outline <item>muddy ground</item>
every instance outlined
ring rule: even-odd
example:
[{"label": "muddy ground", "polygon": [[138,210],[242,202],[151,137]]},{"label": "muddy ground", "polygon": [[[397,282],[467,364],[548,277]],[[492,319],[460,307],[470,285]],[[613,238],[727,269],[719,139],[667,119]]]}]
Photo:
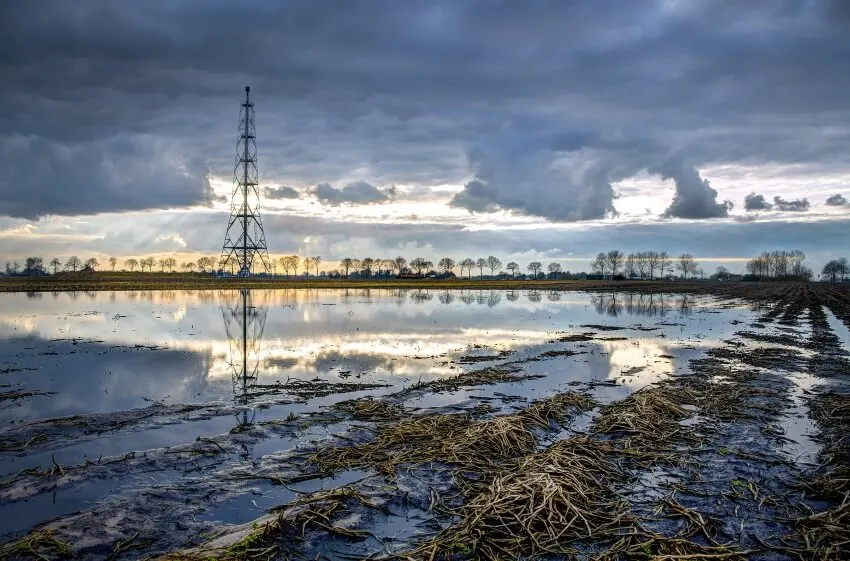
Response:
[{"label": "muddy ground", "polygon": [[[527,353],[477,347],[451,361],[464,366],[462,373],[381,390],[381,384],[351,377],[330,383],[320,380],[250,386],[233,404],[153,404],[143,409],[53,418],[11,425],[0,432],[0,457],[5,462],[49,457],[62,446],[147,428],[231,415],[236,421],[230,431],[182,443],[65,465],[54,461],[18,471],[0,483],[2,508],[53,497],[59,491],[137,477],[133,493],[109,494],[88,506],[8,536],[0,548],[2,558],[155,559],[563,559],[849,559],[850,553],[850,293],[846,288],[802,284],[713,287],[709,315],[746,304],[752,311],[747,324],[736,319],[730,334],[688,362],[687,367],[627,392],[628,370],[615,379],[574,381],[530,400],[524,388],[548,376],[541,364],[589,359],[596,343],[615,340],[627,345],[635,333],[676,328],[663,317],[627,328],[603,318],[615,314],[624,299],[601,292],[588,300],[603,315],[598,323],[579,324],[569,333],[552,333],[547,345]],[[262,395],[266,406],[329,395],[340,396],[328,406],[279,418],[248,418],[245,406]],[[239,504],[260,503],[265,515],[241,521]],[[441,398],[478,387],[462,401]],[[5,401],[33,399],[39,395],[5,395]]]}]

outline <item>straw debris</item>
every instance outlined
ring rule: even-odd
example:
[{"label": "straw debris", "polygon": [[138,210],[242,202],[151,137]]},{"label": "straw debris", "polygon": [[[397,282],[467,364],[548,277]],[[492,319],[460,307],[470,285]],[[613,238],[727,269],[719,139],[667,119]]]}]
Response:
[{"label": "straw debris", "polygon": [[237,531],[230,535],[220,536],[195,549],[170,553],[160,559],[164,561],[259,561],[283,556],[288,559],[293,556],[302,558],[296,546],[311,530],[321,530],[353,540],[361,540],[372,535],[367,532],[340,526],[333,521],[350,513],[349,503],[357,503],[369,508],[384,510],[381,506],[373,503],[365,496],[351,488],[339,488],[308,495],[275,510],[277,514],[252,525],[248,531]]},{"label": "straw debris", "polygon": [[622,538],[604,553],[596,557],[593,561],[617,561],[621,559],[646,559],[654,561],[707,560],[736,561],[747,561],[753,552],[749,550],[741,550],[729,545],[717,545],[709,546],[701,544],[679,537],[668,537],[652,532],[641,531]]},{"label": "straw debris", "polygon": [[678,422],[692,416],[690,412],[677,403],[677,398],[688,397],[687,393],[677,389],[676,395],[671,389],[660,387],[647,387],[636,392],[621,401],[605,406],[595,423],[595,432],[609,434],[626,433],[632,438],[646,442],[661,443],[676,439],[689,441],[693,439]]},{"label": "straw debris", "polygon": [[508,382],[513,382],[544,377],[540,375],[521,374],[517,367],[489,367],[468,372],[447,378],[418,383],[410,386],[396,395],[402,395],[417,390],[426,390],[435,392],[454,391],[464,388]]},{"label": "straw debris", "polygon": [[308,459],[323,473],[331,473],[341,470],[363,467],[373,467],[391,477],[399,465],[405,463],[420,464],[430,462],[441,462],[457,465],[478,472],[505,459],[517,457],[534,451],[536,443],[533,430],[549,428],[552,423],[562,422],[574,413],[591,408],[594,402],[584,395],[567,392],[534,403],[515,414],[496,417],[490,420],[478,421],[468,414],[435,415],[399,422],[381,427],[376,440],[362,444],[321,449]]},{"label": "straw debris", "polygon": [[47,561],[58,556],[68,558],[73,557],[73,553],[69,544],[57,538],[52,528],[39,531],[34,531],[11,543],[0,546],[0,558],[4,559],[19,558],[32,558]]},{"label": "straw debris", "polygon": [[596,442],[584,436],[558,442],[544,452],[531,454],[498,474],[484,490],[456,511],[460,522],[422,544],[409,555],[408,559],[429,559],[448,558],[457,552],[473,558],[494,559],[510,559],[531,558],[543,554],[578,554],[573,544],[578,540],[598,539],[616,534],[626,518],[627,503],[617,499],[607,486],[607,480],[617,473],[617,466],[596,447]]},{"label": "straw debris", "polygon": [[356,420],[365,421],[386,421],[400,418],[404,413],[404,407],[369,397],[345,401],[340,402],[334,405],[334,409],[341,412],[346,413]]}]

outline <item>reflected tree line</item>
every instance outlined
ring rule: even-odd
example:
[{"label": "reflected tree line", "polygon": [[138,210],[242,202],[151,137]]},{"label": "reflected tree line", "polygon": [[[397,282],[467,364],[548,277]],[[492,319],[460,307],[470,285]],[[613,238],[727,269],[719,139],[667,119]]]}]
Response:
[{"label": "reflected tree line", "polygon": [[693,298],[686,295],[673,296],[661,294],[624,293],[591,294],[591,303],[599,314],[614,317],[621,316],[625,311],[628,315],[651,316],[662,316],[674,309],[684,316],[692,313]]},{"label": "reflected tree line", "polygon": [[[425,289],[382,289],[360,288],[356,289],[295,289],[253,290],[255,303],[262,294],[263,306],[276,305],[287,307],[294,305],[317,303],[331,295],[339,295],[341,304],[355,302],[371,302],[374,297],[389,298],[399,305],[410,303],[419,305],[435,302],[445,306],[459,303],[469,306],[483,306],[494,308],[503,302],[539,304],[543,302],[556,303],[574,293],[557,290],[504,290],[494,289],[468,290],[448,289],[443,290]],[[657,316],[674,309],[685,315],[690,312],[694,297],[686,295],[677,296],[626,292],[611,292],[589,295],[590,303],[600,315],[617,316],[625,312],[631,315]],[[230,306],[242,298],[242,291],[232,290],[176,290],[146,291],[121,291],[122,297],[130,301],[142,301],[160,304],[175,304],[189,300],[203,305]],[[93,300],[106,296],[111,301],[115,301],[117,292],[74,291],[61,293],[49,293],[54,299],[63,293],[73,300],[83,297]],[[45,293],[31,292],[26,295],[32,298],[43,298]]]}]

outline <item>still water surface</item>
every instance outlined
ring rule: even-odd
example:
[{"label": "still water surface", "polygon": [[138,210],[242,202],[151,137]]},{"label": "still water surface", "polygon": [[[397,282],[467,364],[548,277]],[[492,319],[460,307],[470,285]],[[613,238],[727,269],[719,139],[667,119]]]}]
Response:
[{"label": "still water surface", "polygon": [[[595,363],[593,377],[615,377],[623,370],[655,364],[653,358],[704,346],[729,333],[730,314],[701,313],[711,311],[711,300],[677,295],[589,295],[584,293],[520,291],[279,290],[248,293],[221,291],[18,294],[0,294],[0,369],[5,390],[56,392],[23,400],[0,410],[0,423],[6,424],[41,418],[123,410],[159,403],[203,403],[234,398],[234,378],[245,362],[260,384],[295,378],[381,382],[393,387],[459,373],[467,366],[453,362],[460,356],[522,350],[547,343],[556,333],[596,331],[591,324],[634,328],[627,331],[613,331],[600,346],[606,353],[604,369]],[[651,368],[655,374],[673,372],[673,363]]]},{"label": "still water surface", "polygon": [[[738,323],[753,321],[756,314],[742,306],[722,305],[708,297],[525,291],[350,290],[298,290],[262,291],[192,291],[0,294],[0,393],[33,392],[30,396],[0,401],[0,439],[30,430],[43,420],[70,417],[73,423],[103,422],[125,412],[191,404],[206,406],[202,414],[171,417],[48,443],[33,450],[0,451],[0,478],[34,467],[44,469],[145,450],[157,450],[227,433],[239,426],[320,410],[339,400],[392,393],[407,386],[511,360],[523,360],[566,345],[556,339],[568,334],[595,333],[592,340],[565,344],[578,354],[524,363],[523,371],[543,377],[518,384],[504,384],[415,397],[409,407],[439,407],[509,394],[533,399],[582,384],[603,400],[619,398],[663,376],[687,370],[689,361],[733,334]],[[31,490],[16,498],[7,495],[0,505],[0,532],[19,532],[49,518],[89,508],[107,495],[117,495],[179,479],[185,474],[152,468],[115,479],[89,481],[41,494]],[[239,522],[253,519],[281,496],[259,501],[247,496],[229,511],[213,504],[199,519]],[[255,443],[239,461],[258,461],[323,435],[307,434]],[[285,388],[296,380],[327,383],[337,389],[316,397],[255,390],[280,384]],[[341,384],[371,384],[368,389],[342,388]]]}]

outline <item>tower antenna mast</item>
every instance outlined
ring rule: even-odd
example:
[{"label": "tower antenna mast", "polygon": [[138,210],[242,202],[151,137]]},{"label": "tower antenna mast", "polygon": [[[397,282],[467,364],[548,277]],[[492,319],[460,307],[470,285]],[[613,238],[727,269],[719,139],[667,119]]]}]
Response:
[{"label": "tower antenna mast", "polygon": [[234,167],[233,189],[230,214],[219,263],[219,270],[223,272],[229,271],[241,277],[248,277],[258,272],[270,273],[270,265],[260,211],[255,124],[254,119],[254,104],[250,98],[250,86],[245,86],[245,101],[241,104],[236,156]]}]

